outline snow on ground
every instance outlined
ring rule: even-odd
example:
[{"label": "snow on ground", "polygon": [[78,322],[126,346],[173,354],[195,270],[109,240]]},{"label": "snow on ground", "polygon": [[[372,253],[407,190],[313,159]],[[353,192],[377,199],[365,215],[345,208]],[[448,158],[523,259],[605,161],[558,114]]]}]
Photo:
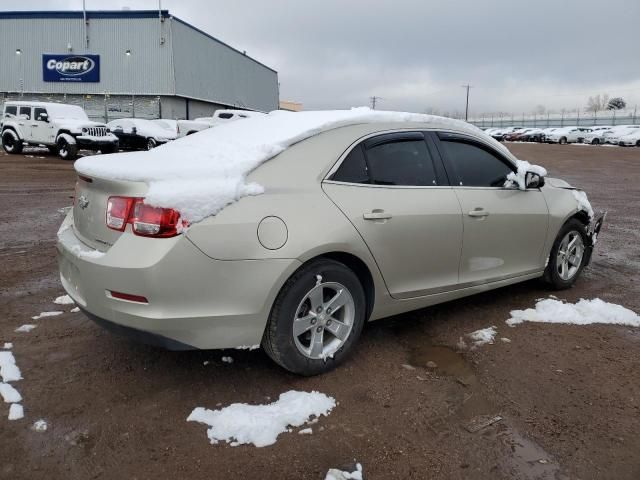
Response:
[{"label": "snow on ground", "polygon": [[363,480],[363,474],[362,464],[358,463],[355,471],[351,472],[342,471],[337,469],[330,469],[325,476],[325,480]]},{"label": "snow on ground", "polygon": [[533,322],[554,323],[584,325],[593,324],[613,324],[640,327],[640,316],[628,309],[616,304],[605,302],[598,298],[590,300],[582,299],[574,304],[565,302],[551,298],[538,300],[535,307],[524,310],[511,310],[511,318],[505,321],[511,327],[526,321]]},{"label": "snow on ground", "polygon": [[70,313],[76,313],[80,312],[80,308],[78,307],[76,307],[72,309],[71,308]]},{"label": "snow on ground", "polygon": [[22,376],[20,370],[15,363],[15,359],[12,352],[8,351],[0,351],[0,374],[3,382],[9,382],[21,380]]},{"label": "snow on ground", "polygon": [[31,317],[34,320],[38,320],[42,318],[51,317],[60,315],[64,313],[63,311],[45,311],[47,312],[42,312],[38,315]]},{"label": "snow on ground", "polygon": [[14,330],[16,332],[29,332],[37,327],[37,325],[29,324],[25,324],[19,327]]},{"label": "snow on ground", "polygon": [[212,444],[223,440],[234,446],[253,443],[257,448],[274,444],[279,434],[288,431],[289,426],[298,427],[308,422],[312,416],[318,417],[322,415],[327,416],[336,405],[334,398],[318,392],[289,391],[282,394],[276,402],[264,405],[252,405],[237,403],[218,410],[210,410],[200,407],[194,409],[186,420],[207,424],[210,428],[206,432]]},{"label": "snow on ground", "polygon": [[11,404],[8,416],[8,420],[18,420],[23,418],[24,416],[24,410],[22,405],[17,403],[12,403],[14,404]]},{"label": "snow on ground", "polygon": [[11,385],[7,383],[0,383],[0,395],[3,399],[5,403],[17,403],[22,401],[22,398],[19,392]]},{"label": "snow on ground", "polygon": [[487,328],[478,330],[471,333],[467,335],[476,347],[481,346],[487,344],[493,344],[497,331],[495,325]]},{"label": "snow on ground", "polygon": [[41,419],[34,422],[33,427],[31,428],[37,432],[44,432],[47,430],[48,426],[47,422],[45,420]]},{"label": "snow on ground", "polygon": [[[265,115],[249,118],[236,122],[229,122],[177,140],[146,152],[129,152],[106,156],[85,157],[76,161],[75,168],[79,173],[115,180],[146,182],[148,186],[145,202],[154,206],[178,209],[183,219],[193,223],[215,214],[227,205],[245,196],[262,194],[264,190],[262,186],[246,182],[246,176],[259,165],[277,155],[293,144],[322,132],[344,126],[367,123],[384,123],[415,122],[453,127],[460,130],[484,135],[480,129],[465,122],[430,115],[395,112],[374,111],[364,107],[348,110],[295,112],[275,111]],[[507,148],[493,140],[496,147],[510,156]]]},{"label": "snow on ground", "polygon": [[72,298],[68,295],[63,295],[54,299],[53,303],[60,305],[70,305],[75,303]]},{"label": "snow on ground", "polygon": [[13,343],[9,342],[5,342],[3,346],[4,349],[12,349],[13,347]]},{"label": "snow on ground", "polygon": [[234,362],[234,359],[230,356],[223,356],[221,359],[223,363],[228,363],[230,364]]},{"label": "snow on ground", "polygon": [[578,209],[585,211],[588,215],[590,219],[594,219],[594,212],[585,192],[580,190],[571,190],[572,193],[578,204]]},{"label": "snow on ground", "polygon": [[313,434],[313,429],[311,428],[305,428],[298,431],[298,434],[303,435],[309,435]]}]

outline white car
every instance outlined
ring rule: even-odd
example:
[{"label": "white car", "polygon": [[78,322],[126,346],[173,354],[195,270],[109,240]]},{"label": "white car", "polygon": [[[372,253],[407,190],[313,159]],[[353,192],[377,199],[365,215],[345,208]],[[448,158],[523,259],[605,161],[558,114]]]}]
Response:
[{"label": "white car", "polygon": [[152,120],[152,122],[162,127],[163,128],[170,130],[175,133],[176,138],[178,135],[178,121],[173,119],[166,119],[162,118],[160,119],[156,119]]},{"label": "white car", "polygon": [[215,126],[220,124],[252,117],[265,115],[263,113],[243,110],[234,110],[229,109],[225,110],[219,110],[215,111],[212,117],[207,117],[197,118],[194,120],[179,120],[177,123],[177,127],[178,135],[181,137],[195,133]]},{"label": "white car", "polygon": [[73,105],[41,102],[10,101],[5,103],[3,112],[0,122],[0,134],[4,150],[10,154],[20,154],[25,145],[45,146],[53,153],[58,154],[61,158],[71,160],[77,158],[78,149],[99,150],[103,153],[112,153],[118,150],[118,138],[110,133],[106,125],[89,120],[85,112],[81,107]]},{"label": "white car", "polygon": [[588,144],[596,145],[604,143],[604,134],[612,128],[611,126],[595,126],[591,128],[590,132],[586,133],[583,139],[583,143]]},{"label": "white car", "polygon": [[640,147],[640,129],[635,129],[635,132],[620,137],[619,144],[621,146],[635,146]]},{"label": "white car", "polygon": [[630,134],[637,133],[640,129],[640,125],[623,125],[625,126],[614,127],[612,128],[604,134],[604,143],[614,145],[619,145],[621,138],[625,136]]},{"label": "white car", "polygon": [[582,143],[586,135],[592,130],[588,127],[570,126],[568,127],[562,127],[555,130],[546,136],[547,143],[556,143],[560,144],[577,143]]}]

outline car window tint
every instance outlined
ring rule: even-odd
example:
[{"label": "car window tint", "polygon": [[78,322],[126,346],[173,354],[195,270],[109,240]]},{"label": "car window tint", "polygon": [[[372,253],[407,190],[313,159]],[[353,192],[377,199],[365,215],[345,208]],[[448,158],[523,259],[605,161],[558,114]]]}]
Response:
[{"label": "car window tint", "polygon": [[368,170],[363,152],[362,145],[358,145],[349,153],[331,179],[337,181],[352,183],[369,183],[370,179],[369,178]]},{"label": "car window tint", "polygon": [[422,186],[437,186],[436,176],[433,162],[424,140],[398,140],[374,146],[366,150],[366,157],[370,171],[371,183],[381,185]]},{"label": "car window tint", "polygon": [[45,108],[40,107],[36,107],[35,109],[34,107],[34,118],[37,120],[41,119],[39,118],[41,114],[45,114],[47,113]]},{"label": "car window tint", "polygon": [[6,106],[5,109],[5,116],[16,116],[17,114],[17,106]]},{"label": "car window tint", "polygon": [[506,181],[507,175],[513,170],[501,160],[493,154],[482,148],[473,144],[464,142],[447,140],[441,142],[444,148],[448,161],[453,168],[458,180],[458,184],[462,186],[487,187],[502,187]]},{"label": "car window tint", "polygon": [[19,115],[24,115],[24,119],[25,118],[30,121],[31,117],[31,107],[26,107],[22,106],[24,107],[20,107],[19,111]]},{"label": "car window tint", "polygon": [[232,113],[221,113],[220,115],[219,113],[219,118],[224,119],[230,119],[234,116],[233,115]]}]

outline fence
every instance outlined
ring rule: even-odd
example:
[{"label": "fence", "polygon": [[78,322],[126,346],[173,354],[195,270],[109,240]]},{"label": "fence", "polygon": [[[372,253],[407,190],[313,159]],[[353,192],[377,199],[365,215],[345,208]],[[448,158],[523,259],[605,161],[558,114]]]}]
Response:
[{"label": "fence", "polygon": [[582,114],[574,112],[563,114],[525,115],[501,115],[476,117],[469,120],[469,122],[481,128],[517,126],[526,127],[539,127],[537,128],[572,126],[576,125],[591,126],[601,125],[604,126],[627,125],[629,124],[634,125],[640,123],[636,109],[624,111],[607,111],[596,115],[592,114]]}]

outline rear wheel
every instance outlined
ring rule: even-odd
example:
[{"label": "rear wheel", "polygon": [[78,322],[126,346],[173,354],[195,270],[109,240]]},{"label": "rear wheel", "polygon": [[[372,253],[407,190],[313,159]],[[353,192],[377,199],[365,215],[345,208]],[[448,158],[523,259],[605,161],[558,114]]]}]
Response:
[{"label": "rear wheel", "polygon": [[157,146],[157,143],[155,139],[151,138],[150,137],[147,141],[147,146],[146,144],[147,150],[151,150]]},{"label": "rear wheel", "polygon": [[571,219],[560,229],[551,251],[548,264],[544,274],[544,280],[554,288],[558,290],[570,288],[574,284],[582,270],[587,257],[586,250],[588,244],[588,240],[584,224],[576,219]]},{"label": "rear wheel", "polygon": [[598,138],[594,138],[591,143],[593,145],[599,145],[600,141]]},{"label": "rear wheel", "polygon": [[563,145],[567,144],[567,138],[565,137],[561,137],[559,140],[559,144]]},{"label": "rear wheel", "polygon": [[73,160],[77,158],[78,149],[76,144],[72,144],[68,142],[65,138],[60,138],[57,143],[57,147],[58,153],[61,158],[65,160]]},{"label": "rear wheel", "polygon": [[283,286],[273,306],[262,342],[265,351],[275,362],[291,372],[308,376],[326,372],[334,368],[346,358],[360,335],[365,321],[365,312],[366,306],[364,289],[355,273],[343,264],[329,259],[321,259],[312,262],[298,270]]},{"label": "rear wheel", "polygon": [[2,145],[5,151],[10,154],[17,154],[21,153],[23,148],[23,144],[17,136],[12,130],[5,130],[2,135]]}]

